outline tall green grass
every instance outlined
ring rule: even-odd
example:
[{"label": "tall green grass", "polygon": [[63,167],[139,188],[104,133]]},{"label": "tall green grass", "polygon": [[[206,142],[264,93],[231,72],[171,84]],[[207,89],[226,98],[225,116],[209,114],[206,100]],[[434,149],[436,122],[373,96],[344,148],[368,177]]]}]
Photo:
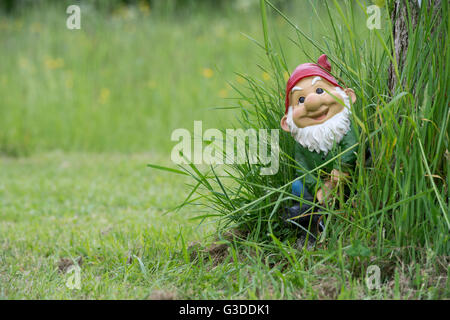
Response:
[{"label": "tall green grass", "polygon": [[[341,281],[348,281],[355,274],[364,273],[368,264],[376,264],[382,268],[383,276],[392,275],[395,266],[411,265],[418,266],[449,255],[448,152],[449,90],[448,19],[448,5],[446,1],[436,12],[423,2],[417,27],[409,29],[410,44],[404,68],[396,70],[401,81],[392,93],[388,87],[388,69],[391,62],[396,63],[393,54],[392,28],[387,11],[390,3],[383,7],[383,29],[369,31],[365,24],[367,3],[360,1],[325,1],[322,6],[315,2],[306,9],[329,33],[321,39],[312,36],[305,26],[267,1],[261,0],[263,40],[259,45],[267,56],[267,69],[274,81],[269,85],[255,77],[245,76],[247,92],[240,85],[234,89],[241,95],[237,103],[241,111],[240,121],[242,128],[279,128],[279,122],[284,112],[285,72],[290,72],[295,66],[287,63],[283,49],[276,40],[280,35],[270,33],[273,14],[280,16],[291,26],[297,37],[291,40],[308,59],[297,62],[316,61],[319,54],[326,53],[332,63],[335,75],[347,86],[355,90],[358,99],[353,108],[353,121],[361,133],[358,145],[353,148],[358,151],[357,165],[348,183],[350,197],[345,198],[340,188],[335,195],[336,201],[329,207],[320,207],[327,215],[326,230],[322,233],[315,250],[316,254],[296,253],[291,250],[298,228],[287,226],[281,219],[281,208],[296,199],[290,192],[290,187],[295,178],[294,169],[298,166],[293,159],[293,139],[287,134],[280,135],[280,171],[274,176],[260,176],[257,165],[226,165],[222,170],[212,167],[204,171],[192,164],[183,169],[193,178],[192,193],[182,205],[203,205],[219,223],[219,234],[230,228],[244,229],[249,235],[237,241],[251,246],[269,249],[272,255],[278,254],[286,264],[299,272],[327,262],[341,270]],[[371,159],[366,158],[367,149],[371,155]],[[436,264],[433,268],[443,268]]]}]

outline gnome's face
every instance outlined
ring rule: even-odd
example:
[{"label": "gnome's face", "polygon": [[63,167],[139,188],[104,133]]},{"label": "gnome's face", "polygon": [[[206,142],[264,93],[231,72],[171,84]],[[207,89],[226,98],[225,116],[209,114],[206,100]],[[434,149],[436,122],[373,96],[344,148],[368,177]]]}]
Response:
[{"label": "gnome's face", "polygon": [[[310,76],[302,79],[296,83],[289,93],[290,108],[292,108],[292,119],[296,126],[300,128],[304,128],[323,124],[344,110],[345,105],[337,99],[342,100],[342,94],[343,92],[352,99],[353,104],[357,98],[352,89],[347,89],[338,93],[339,88],[322,78],[317,76]],[[281,119],[281,125],[284,130],[290,132],[290,129],[287,122],[287,114]]]},{"label": "gnome's face", "polygon": [[285,131],[290,132],[293,138],[304,147],[311,151],[328,153],[335,143],[339,143],[350,129],[350,99],[355,103],[356,97],[352,89],[343,89],[318,76],[310,76],[301,79],[293,86],[289,93],[289,103],[287,113],[281,120],[281,126]]}]

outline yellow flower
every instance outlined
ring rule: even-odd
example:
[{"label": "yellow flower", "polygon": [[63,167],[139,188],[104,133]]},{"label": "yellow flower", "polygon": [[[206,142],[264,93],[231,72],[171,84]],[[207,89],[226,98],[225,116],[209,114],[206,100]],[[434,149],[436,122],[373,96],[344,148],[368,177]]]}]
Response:
[{"label": "yellow flower", "polygon": [[21,30],[23,26],[23,21],[21,20],[17,20],[14,25],[15,29],[17,30]]},{"label": "yellow flower", "polygon": [[278,15],[276,19],[277,24],[281,26],[285,24],[285,19],[282,17]]},{"label": "yellow flower", "polygon": [[123,19],[125,20],[133,18],[133,13],[131,9],[127,6],[125,5],[121,5],[120,7],[113,11],[112,15],[114,16],[112,17]]},{"label": "yellow flower", "polygon": [[285,71],[283,74],[284,79],[286,82],[289,78],[289,76],[288,72]]},{"label": "yellow flower", "polygon": [[245,79],[240,76],[236,76],[236,81],[241,84],[245,83]]},{"label": "yellow flower", "polygon": [[29,59],[27,59],[23,57],[19,57],[18,61],[19,67],[23,69],[27,69],[28,68],[30,64],[28,60]]},{"label": "yellow flower", "polygon": [[204,68],[203,71],[203,75],[205,78],[209,78],[213,77],[214,73],[212,69],[208,68]]},{"label": "yellow flower", "polygon": [[223,98],[227,98],[228,96],[228,90],[226,89],[221,89],[219,92],[219,97]]},{"label": "yellow flower", "polygon": [[376,3],[374,4],[381,8],[384,7],[385,4],[385,0],[376,0],[372,2]]},{"label": "yellow flower", "polygon": [[147,87],[151,89],[157,88],[156,87],[156,82],[152,80],[149,80],[147,83]]},{"label": "yellow flower", "polygon": [[110,94],[110,90],[107,88],[102,88],[100,93],[99,100],[100,103],[103,104],[107,103],[109,100]]},{"label": "yellow flower", "polygon": [[263,78],[265,81],[270,80],[270,76],[267,72],[263,72]]},{"label": "yellow flower", "polygon": [[65,84],[66,88],[71,89],[73,88],[74,81],[73,80],[73,71],[71,70],[66,70],[64,74],[65,76]]},{"label": "yellow flower", "polygon": [[143,14],[147,16],[148,14],[149,16],[150,11],[150,7],[148,3],[146,1],[142,0],[141,0],[138,5],[139,9]]},{"label": "yellow flower", "polygon": [[64,60],[61,58],[51,59],[53,58],[47,57],[45,60],[45,64],[47,68],[51,70],[61,68],[64,66]]},{"label": "yellow flower", "polygon": [[73,88],[73,79],[71,77],[67,77],[69,78],[66,78],[65,82],[65,86],[69,89]]},{"label": "yellow flower", "polygon": [[31,28],[29,28],[32,33],[38,33],[42,31],[42,25],[38,22],[33,23],[30,27]]}]

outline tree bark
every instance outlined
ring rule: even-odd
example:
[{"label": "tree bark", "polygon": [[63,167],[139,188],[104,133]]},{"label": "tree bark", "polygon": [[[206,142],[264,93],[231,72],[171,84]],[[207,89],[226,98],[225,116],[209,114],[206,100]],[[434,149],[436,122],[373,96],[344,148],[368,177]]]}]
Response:
[{"label": "tree bark", "polygon": [[[394,46],[393,50],[397,64],[399,73],[400,75],[405,61],[409,42],[408,31],[408,13],[406,4],[405,2],[409,0],[394,0],[391,8],[391,17]],[[393,62],[391,63],[389,69],[389,90],[393,94],[398,82],[397,76]],[[410,1],[411,15],[411,21],[413,29],[416,25],[419,11],[417,10],[418,6],[417,1]]]},{"label": "tree bark", "polygon": [[[401,74],[406,58],[409,43],[408,22],[411,24],[411,30],[415,29],[418,23],[421,6],[426,5],[428,9],[433,5],[435,9],[435,13],[439,12],[439,8],[441,4],[441,0],[392,0],[390,4],[390,13],[393,30],[393,34],[394,46],[393,50],[395,54],[399,74]],[[390,92],[394,94],[394,92],[399,80],[397,77],[394,66],[391,62],[389,69],[389,76],[388,83]],[[409,16],[406,2],[408,2],[410,10],[410,16]]]}]

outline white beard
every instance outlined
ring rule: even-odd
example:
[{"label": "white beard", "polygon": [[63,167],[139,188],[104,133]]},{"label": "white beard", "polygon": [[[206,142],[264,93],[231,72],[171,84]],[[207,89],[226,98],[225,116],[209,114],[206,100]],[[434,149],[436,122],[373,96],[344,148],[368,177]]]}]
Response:
[{"label": "white beard", "polygon": [[292,136],[298,143],[310,151],[314,151],[318,153],[322,151],[325,155],[332,149],[333,145],[340,143],[342,139],[350,129],[350,113],[351,115],[349,98],[341,88],[336,87],[337,92],[342,96],[345,106],[343,110],[322,124],[309,126],[304,128],[297,127],[292,118],[293,110],[292,106],[289,107],[287,118],[287,122]]}]

